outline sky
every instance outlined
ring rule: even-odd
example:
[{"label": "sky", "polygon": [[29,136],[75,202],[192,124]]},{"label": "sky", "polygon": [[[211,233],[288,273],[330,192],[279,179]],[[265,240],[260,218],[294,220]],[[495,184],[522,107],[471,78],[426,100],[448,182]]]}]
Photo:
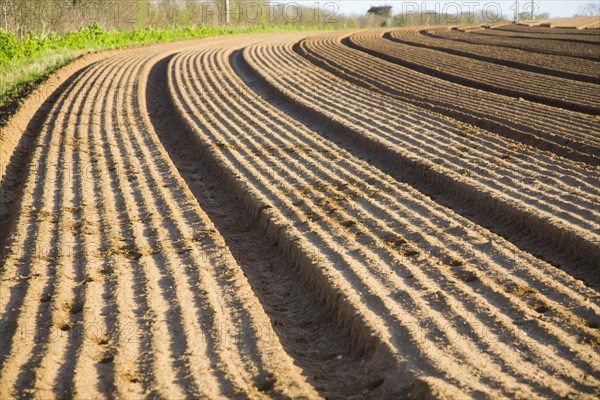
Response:
[{"label": "sky", "polygon": [[[476,4],[475,11],[481,11],[485,6],[489,9],[499,6],[504,15],[510,16],[514,15],[514,0],[497,0],[493,1],[481,0],[431,1],[416,0],[412,1],[398,0],[308,0],[283,1],[279,0],[280,3],[290,2],[310,6],[318,4],[321,9],[326,7],[333,11],[335,7],[339,9],[339,13],[348,14],[365,14],[368,9],[372,6],[389,5],[393,7],[393,14],[401,13],[403,9],[408,10],[416,9],[420,11],[425,3],[426,10],[435,10],[436,6],[442,11],[447,10],[446,14],[454,14],[457,6],[462,10],[467,11]],[[580,6],[598,0],[534,0],[534,4],[539,8],[539,13],[548,12],[552,18],[559,17],[570,17],[577,13]],[[531,0],[519,0],[519,7],[522,12],[530,12]]]}]

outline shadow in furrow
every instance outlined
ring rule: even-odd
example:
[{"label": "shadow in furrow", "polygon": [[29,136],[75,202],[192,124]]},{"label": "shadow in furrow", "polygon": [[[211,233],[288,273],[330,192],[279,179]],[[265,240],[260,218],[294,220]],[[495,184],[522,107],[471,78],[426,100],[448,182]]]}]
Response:
[{"label": "shadow in furrow", "polygon": [[[56,89],[48,97],[35,113],[24,130],[9,160],[1,160],[7,165],[0,165],[0,168],[6,168],[2,173],[2,178],[0,182],[0,218],[1,222],[0,227],[0,265],[4,264],[8,249],[8,241],[17,220],[23,193],[24,183],[28,170],[26,166],[30,163],[36,144],[35,144],[42,130],[43,124],[51,109],[61,94],[72,85],[75,80],[91,67],[91,64],[75,72]],[[61,101],[61,105],[66,101],[66,97]],[[11,127],[3,127],[7,130]]]},{"label": "shadow in furrow", "polygon": [[[68,252],[70,259],[64,261],[65,264],[70,263],[73,269],[73,277],[67,279],[73,279],[71,292],[73,297],[69,312],[69,323],[71,327],[67,344],[64,354],[64,359],[58,370],[58,375],[52,391],[59,397],[73,397],[74,373],[77,353],[83,343],[84,327],[81,320],[85,296],[85,285],[80,285],[86,268],[86,262],[83,250],[81,220],[84,218],[80,209],[82,198],[80,179],[78,172],[80,165],[80,157],[78,153],[80,145],[77,136],[77,132],[80,128],[82,111],[80,107],[77,113],[77,122],[72,139],[75,144],[72,150],[72,158],[68,161],[72,180],[71,184],[74,196],[73,203],[78,222],[73,228],[75,232],[73,246]],[[63,210],[63,215],[68,218],[68,212]],[[67,191],[65,187],[62,193],[65,197]],[[84,95],[83,104],[89,92]],[[71,229],[67,225],[64,229]]]},{"label": "shadow in furrow", "polygon": [[[572,43],[572,45],[579,45],[579,49],[576,51],[571,51],[574,46],[563,46],[557,45],[558,49],[553,47],[549,49],[547,45],[543,47],[538,44],[543,44],[548,42],[548,39],[539,38],[541,39],[518,37],[512,37],[504,35],[490,34],[487,30],[479,31],[475,30],[468,33],[476,35],[480,38],[486,38],[486,40],[492,40],[494,46],[499,46],[520,49],[536,53],[551,54],[574,57],[594,61],[600,61],[600,57],[596,54],[589,55],[582,52],[580,48],[583,43]],[[498,40],[503,41],[498,44]],[[590,43],[584,43],[588,45]]]},{"label": "shadow in furrow", "polygon": [[[522,39],[536,41],[543,41],[541,42],[554,41],[563,42],[559,46],[563,45],[568,47],[570,43],[571,44],[581,44],[591,46],[595,46],[600,45],[600,43],[596,43],[592,41],[578,39],[573,37],[574,38],[564,37],[538,37],[530,36],[530,33],[520,32],[496,28],[491,30],[500,33],[493,36],[499,36],[503,38],[518,39]],[[477,33],[476,31],[473,33]]]},{"label": "shadow in furrow", "polygon": [[574,141],[566,142],[562,139],[550,136],[543,127],[522,121],[507,119],[503,113],[496,115],[487,111],[487,107],[480,109],[472,105],[471,99],[460,99],[448,98],[442,99],[438,96],[419,94],[413,91],[408,92],[400,88],[392,87],[388,84],[379,80],[375,74],[373,79],[369,78],[330,60],[326,60],[319,54],[310,49],[304,41],[295,44],[293,48],[295,52],[315,65],[332,73],[356,85],[400,100],[416,106],[420,108],[441,114],[495,133],[499,135],[558,155],[571,160],[583,162],[593,166],[600,166],[599,150],[596,146]]},{"label": "shadow in furrow", "polygon": [[[14,275],[14,279],[18,279],[21,281],[11,289],[10,297],[4,314],[0,320],[0,326],[2,329],[2,339],[0,353],[0,369],[4,366],[5,359],[10,353],[12,347],[9,340],[13,338],[16,333],[17,328],[17,320],[20,315],[31,283],[29,278],[32,270],[32,264],[31,259],[40,248],[38,243],[36,243],[38,231],[36,222],[38,217],[37,212],[31,212],[27,219],[28,219],[27,237],[23,240],[23,248],[20,250],[29,254],[22,253],[20,258],[21,266],[18,270],[13,271]],[[37,172],[35,188],[33,188],[31,210],[41,210],[44,198],[43,195],[45,183],[49,172],[47,168],[40,168]],[[41,166],[46,166],[50,155],[49,141],[52,137],[49,133],[41,144],[45,149],[37,162]],[[58,114],[54,114],[48,123],[48,130],[52,129],[57,124]],[[21,327],[21,329],[26,329],[29,327]]]},{"label": "shadow in furrow", "polygon": [[[118,326],[117,330],[109,333],[110,337],[109,341],[114,347],[131,345],[138,347],[139,353],[145,355],[134,361],[137,366],[130,371],[131,376],[115,376],[115,380],[120,379],[127,379],[133,382],[139,381],[146,392],[151,393],[151,397],[157,397],[157,393],[152,390],[157,385],[153,368],[155,360],[152,350],[152,318],[148,298],[148,294],[145,289],[146,276],[143,269],[138,260],[133,260],[119,252],[122,255],[109,273],[117,276],[115,269],[124,268],[130,268],[133,277],[132,282],[119,281],[116,285],[119,290],[131,290],[134,304],[138,306],[131,311],[137,320],[130,325]],[[110,95],[104,96],[101,115],[101,135],[98,146],[102,147],[103,157],[110,187],[117,212],[115,219],[120,222],[114,233],[122,244],[116,251],[126,249],[135,248],[135,234],[133,226],[130,222],[135,220],[134,212],[126,199],[128,185],[125,181],[124,174],[119,173],[121,169],[127,170],[133,167],[121,160],[123,148],[119,145],[116,150],[110,145],[119,139],[120,132],[109,132],[110,127],[114,126],[115,114],[111,110],[111,104],[118,104],[118,91],[113,91],[111,100]],[[121,304],[117,304],[116,308],[119,313],[124,311]],[[129,285],[129,289],[120,289],[119,286]]]},{"label": "shadow in furrow", "polygon": [[[44,149],[38,161],[38,169],[32,196],[33,200],[28,218],[27,236],[23,241],[21,265],[17,271],[2,271],[3,275],[14,274],[13,279],[21,280],[11,290],[5,312],[0,319],[0,369],[2,368],[12,346],[10,342],[14,337],[18,328],[17,321],[31,283],[30,275],[32,270],[32,261],[27,258],[49,252],[49,243],[40,244],[36,242],[37,238],[37,225],[38,214],[43,204],[43,195],[44,187],[50,167],[58,168],[59,164],[53,166],[48,164],[48,159],[50,152],[50,143],[52,136],[50,132],[40,143],[36,143],[42,132],[43,124],[47,120],[46,132],[49,132],[57,126],[60,113],[55,113],[46,119],[53,105],[58,101],[57,108],[63,107],[72,96],[74,81],[87,70],[89,66],[78,71],[69,78],[58,88],[49,97],[37,111],[24,132],[11,158],[0,184],[0,216],[2,229],[0,233],[0,269],[5,268],[5,262],[9,255],[10,237],[18,220],[21,216],[20,211],[25,181],[36,147],[40,146]],[[25,330],[33,327],[19,327]],[[93,79],[89,75],[86,80]],[[67,90],[66,94],[59,98]]]},{"label": "shadow in furrow", "polygon": [[[56,168],[56,177],[53,185],[54,191],[51,202],[53,206],[52,211],[40,210],[50,213],[44,218],[50,218],[49,223],[53,224],[47,244],[42,242],[42,246],[49,246],[41,251],[38,247],[34,249],[28,262],[34,263],[33,258],[42,258],[45,262],[48,275],[36,316],[34,344],[29,360],[21,366],[16,386],[21,393],[25,393],[34,389],[39,370],[43,360],[48,354],[48,349],[53,342],[58,340],[69,339],[69,332],[70,327],[67,323],[56,325],[53,316],[61,306],[55,298],[59,279],[64,279],[64,250],[60,246],[62,235],[60,226],[65,214],[61,208],[65,195],[63,184],[67,178],[65,170],[66,135],[61,135],[58,146],[58,153],[56,165],[45,167]],[[75,102],[71,101],[69,105],[62,124],[62,131],[68,131],[68,117],[74,109]],[[47,147],[52,147],[51,141],[53,133],[49,133]],[[38,168],[38,174],[42,170],[46,168]],[[36,244],[40,245],[39,238]]]},{"label": "shadow in furrow", "polygon": [[171,102],[167,86],[167,71],[169,60],[173,57],[167,57],[154,65],[149,75],[147,91],[147,105],[152,123],[162,143],[200,205],[209,216],[225,240],[229,249],[246,276],[252,288],[271,320],[274,329],[286,351],[302,369],[309,382],[323,395],[329,398],[344,397],[361,394],[373,395],[382,384],[383,371],[388,365],[375,355],[375,349],[352,336],[350,323],[341,319],[336,311],[330,309],[323,297],[323,289],[309,280],[290,252],[289,247],[268,235],[261,226],[261,212],[255,213],[244,204],[244,198],[235,190],[228,189],[230,183],[223,168],[207,155],[208,149],[183,124]]},{"label": "shadow in furrow", "polygon": [[[97,390],[102,393],[108,393],[109,397],[115,398],[117,392],[115,381],[115,366],[113,362],[103,362],[114,358],[114,352],[108,348],[108,334],[118,330],[118,309],[113,298],[118,289],[116,279],[112,274],[114,263],[110,257],[103,256],[101,266],[98,272],[102,275],[104,282],[102,286],[102,297],[104,301],[101,313],[104,317],[104,324],[94,336],[88,336],[85,340],[94,340],[98,345],[103,347],[100,362],[96,364],[96,372],[99,379],[97,383]],[[99,160],[93,157],[100,147],[94,134],[93,127],[94,121],[90,116],[87,132],[87,148],[82,149],[91,157],[89,168],[90,175],[86,175],[85,179],[93,180],[93,205],[100,216],[110,215],[109,210],[106,204],[107,199],[103,196],[101,185],[106,178]],[[99,218],[98,225],[99,239],[98,248],[93,250],[100,256],[107,254],[111,250],[110,223],[107,218]],[[101,111],[103,103],[101,98],[104,94],[104,90],[98,90],[93,100],[94,107],[92,111]]]},{"label": "shadow in furrow", "polygon": [[[91,88],[95,85],[90,85],[86,93],[82,97],[77,115],[73,133],[72,157],[70,161],[71,184],[73,195],[72,216],[74,224],[72,228],[68,225],[65,229],[72,229],[74,234],[73,246],[70,261],[73,268],[73,286],[72,290],[73,298],[69,311],[70,315],[71,333],[64,354],[64,362],[59,366],[58,375],[53,390],[58,398],[72,398],[74,394],[75,374],[77,358],[80,353],[85,340],[91,340],[87,333],[90,327],[85,324],[90,322],[83,319],[84,308],[86,304],[87,286],[89,276],[89,254],[86,252],[84,226],[86,222],[84,209],[87,205],[84,200],[83,181],[86,177],[83,172],[86,168],[81,159],[82,149],[81,141],[86,133],[85,131],[86,121],[88,126],[87,130],[91,130],[91,122],[83,120],[84,112],[84,105],[89,101],[97,101],[99,90],[93,97]],[[103,77],[103,81],[109,78],[108,74]]]},{"label": "shadow in furrow", "polygon": [[[350,48],[364,52],[370,55],[384,60],[416,71],[431,76],[465,86],[503,95],[516,98],[522,98],[534,102],[592,115],[597,115],[600,111],[600,107],[594,105],[575,103],[554,97],[546,96],[542,93],[538,94],[525,91],[518,88],[510,88],[501,86],[467,77],[454,73],[421,64],[416,61],[395,56],[387,53],[378,49],[364,47],[352,41],[351,37],[342,38],[342,43]],[[399,43],[404,46],[411,45],[413,43]]]},{"label": "shadow in furrow", "polygon": [[239,77],[256,93],[279,109],[358,157],[366,160],[398,181],[409,184],[438,203],[454,211],[511,242],[520,248],[584,281],[590,286],[596,288],[600,286],[598,271],[598,260],[600,260],[600,245],[577,235],[547,221],[532,213],[526,213],[512,206],[451,177],[440,171],[433,170],[423,163],[403,156],[381,143],[365,136],[359,132],[327,117],[318,111],[286,95],[282,88],[271,84],[247,63],[241,50],[232,53],[231,63]]},{"label": "shadow in furrow", "polygon": [[[153,257],[152,261],[156,267],[155,271],[148,271],[147,277],[157,272],[156,278],[162,299],[169,306],[164,315],[170,342],[169,349],[178,382],[185,391],[187,396],[191,397],[199,391],[193,379],[192,367],[184,359],[185,355],[190,353],[190,343],[186,340],[183,319],[182,307],[189,305],[179,303],[176,288],[181,284],[169,266],[173,261],[159,250]],[[133,126],[128,126],[123,131],[123,135],[120,141],[124,144],[124,148],[131,149],[126,152],[129,159],[143,162],[139,169],[140,179],[149,185],[149,192],[153,186],[157,187],[166,183],[155,180],[146,164],[151,164],[152,160],[145,156],[141,148],[153,148],[152,144],[142,131]],[[173,220],[164,217],[160,222],[151,218],[144,222],[145,231],[151,233],[147,238],[148,245],[153,249],[159,249],[164,246],[156,232],[162,229],[171,243],[176,243],[184,238],[184,234]],[[143,185],[139,184],[131,191],[141,212],[150,213],[152,205],[156,210],[165,211],[170,200],[158,190],[150,197],[145,195]],[[176,265],[182,265],[186,255],[178,256]],[[126,116],[129,110],[123,106],[123,112]],[[143,107],[139,107],[140,112]]]},{"label": "shadow in furrow", "polygon": [[446,47],[440,45],[435,40],[440,38],[430,34],[426,29],[419,31],[420,35],[434,39],[428,43],[422,43],[414,41],[403,40],[393,36],[391,32],[386,32],[383,36],[385,39],[418,47],[427,48],[455,55],[469,58],[481,61],[509,67],[531,72],[540,73],[547,75],[589,83],[600,84],[600,77],[596,76],[577,74],[578,73],[556,69],[552,69],[535,64],[529,64],[525,62],[493,57],[491,50],[489,56],[454,48],[450,46]]}]

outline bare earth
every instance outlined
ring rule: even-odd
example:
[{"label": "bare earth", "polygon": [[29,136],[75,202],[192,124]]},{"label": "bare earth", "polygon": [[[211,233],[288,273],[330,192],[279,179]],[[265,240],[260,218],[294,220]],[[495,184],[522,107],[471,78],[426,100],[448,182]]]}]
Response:
[{"label": "bare earth", "polygon": [[598,76],[600,36],[588,30],[537,26],[498,26],[491,29],[398,29],[317,33],[284,33],[219,37],[88,55],[61,69],[33,93],[0,133],[0,257],[0,398],[379,398],[596,398],[600,397],[600,83]]}]

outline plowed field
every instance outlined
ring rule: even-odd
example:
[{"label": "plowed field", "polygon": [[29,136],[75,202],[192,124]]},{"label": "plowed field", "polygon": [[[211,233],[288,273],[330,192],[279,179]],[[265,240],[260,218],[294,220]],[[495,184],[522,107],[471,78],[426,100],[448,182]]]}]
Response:
[{"label": "plowed field", "polygon": [[488,30],[404,29],[244,35],[149,46],[86,56],[59,70],[34,92],[0,132],[1,161],[0,399],[9,398],[458,398],[597,398],[600,394],[600,36],[584,30],[502,25]]}]

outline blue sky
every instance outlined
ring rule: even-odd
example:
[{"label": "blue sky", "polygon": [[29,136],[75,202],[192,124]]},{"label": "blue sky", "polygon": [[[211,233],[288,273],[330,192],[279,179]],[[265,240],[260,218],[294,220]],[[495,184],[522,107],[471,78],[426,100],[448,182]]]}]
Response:
[{"label": "blue sky", "polygon": [[[339,12],[347,14],[353,13],[358,14],[364,14],[371,6],[378,5],[389,5],[393,6],[393,14],[401,13],[404,3],[404,8],[408,10],[411,3],[420,10],[423,3],[428,10],[435,10],[436,4],[440,10],[447,9],[449,14],[458,6],[467,11],[471,4],[480,4],[475,9],[480,11],[485,7],[493,7],[492,3],[499,5],[502,10],[504,15],[514,15],[514,0],[507,1],[503,0],[490,1],[484,0],[429,1],[417,0],[413,1],[397,0],[335,0],[331,1],[323,0],[306,0],[282,1],[272,0],[280,3],[289,2],[293,2],[309,6],[317,4],[322,8],[328,3],[333,3],[339,8]],[[539,7],[539,12],[548,12],[551,17],[567,17],[572,16],[577,12],[580,5],[600,0],[537,0],[533,2]],[[521,11],[530,11],[530,0],[519,0],[520,7]],[[526,9],[523,8],[527,5]]]}]

